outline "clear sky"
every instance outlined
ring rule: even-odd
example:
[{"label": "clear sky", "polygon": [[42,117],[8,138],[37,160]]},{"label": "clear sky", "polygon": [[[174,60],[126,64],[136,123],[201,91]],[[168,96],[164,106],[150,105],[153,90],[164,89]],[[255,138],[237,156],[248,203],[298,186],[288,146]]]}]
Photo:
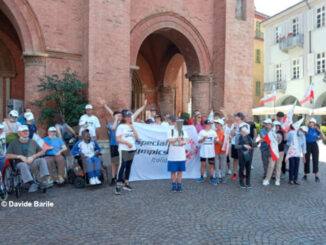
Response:
[{"label": "clear sky", "polygon": [[255,0],[255,6],[257,11],[261,12],[270,16],[274,15],[297,3],[303,1],[301,0]]}]

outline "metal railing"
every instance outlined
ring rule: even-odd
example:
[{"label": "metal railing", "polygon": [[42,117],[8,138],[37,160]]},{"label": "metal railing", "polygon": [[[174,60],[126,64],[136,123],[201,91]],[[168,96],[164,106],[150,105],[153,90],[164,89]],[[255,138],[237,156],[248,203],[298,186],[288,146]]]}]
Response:
[{"label": "metal railing", "polygon": [[300,46],[302,47],[304,43],[304,35],[302,34],[298,34],[294,36],[289,36],[281,40],[279,40],[279,46],[282,51],[287,52],[289,50],[298,46]]},{"label": "metal railing", "polygon": [[258,30],[256,30],[255,33],[255,37],[259,39],[264,39],[264,33]]},{"label": "metal railing", "polygon": [[264,83],[264,90],[265,92],[272,91],[273,86],[275,86],[276,90],[280,90],[281,92],[285,92],[287,88],[287,84],[286,81],[277,81],[275,82],[270,82]]}]

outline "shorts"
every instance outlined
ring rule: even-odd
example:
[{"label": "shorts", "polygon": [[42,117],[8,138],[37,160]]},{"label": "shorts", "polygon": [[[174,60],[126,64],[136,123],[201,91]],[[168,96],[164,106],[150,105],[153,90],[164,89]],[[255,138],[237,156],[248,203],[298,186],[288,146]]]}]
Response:
[{"label": "shorts", "polygon": [[215,157],[211,158],[204,158],[200,157],[200,161],[202,162],[206,162],[206,160],[207,160],[209,164],[215,164]]},{"label": "shorts", "polygon": [[118,146],[116,145],[112,145],[110,146],[111,156],[111,162],[114,163],[118,163],[119,161],[119,155]]},{"label": "shorts", "polygon": [[186,171],[185,165],[185,161],[168,161],[168,172],[175,172],[182,171],[182,172]]},{"label": "shorts", "polygon": [[238,155],[238,151],[235,147],[235,145],[232,145],[231,150],[231,157],[234,159],[238,159],[239,158]]}]

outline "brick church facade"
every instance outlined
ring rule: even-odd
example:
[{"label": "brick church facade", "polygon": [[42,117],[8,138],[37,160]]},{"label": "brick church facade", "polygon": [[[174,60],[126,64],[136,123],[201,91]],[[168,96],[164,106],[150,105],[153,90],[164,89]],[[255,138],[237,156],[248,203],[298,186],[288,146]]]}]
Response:
[{"label": "brick church facade", "polygon": [[[40,77],[60,73],[69,67],[78,74],[83,81],[88,82],[88,100],[95,108],[95,114],[101,118],[101,125],[106,124],[104,107],[100,104],[101,98],[116,111],[125,108],[135,109],[148,99],[148,108],[157,107],[161,113],[168,111],[176,113],[198,109],[206,116],[211,109],[215,111],[221,110],[229,114],[241,111],[250,113],[252,105],[253,47],[254,0],[78,0],[0,0],[0,96],[0,119],[6,116],[6,104],[9,99],[21,99],[27,104],[41,96],[36,89]],[[104,126],[101,135],[105,138]]]}]

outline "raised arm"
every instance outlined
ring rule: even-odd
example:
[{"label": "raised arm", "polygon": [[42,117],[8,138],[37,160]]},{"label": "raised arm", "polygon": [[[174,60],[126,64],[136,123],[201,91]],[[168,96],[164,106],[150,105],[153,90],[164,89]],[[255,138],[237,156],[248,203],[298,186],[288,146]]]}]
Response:
[{"label": "raised arm", "polygon": [[138,109],[137,109],[133,115],[133,118],[136,119],[145,108],[147,104],[147,100],[145,100],[144,103],[144,105]]}]

